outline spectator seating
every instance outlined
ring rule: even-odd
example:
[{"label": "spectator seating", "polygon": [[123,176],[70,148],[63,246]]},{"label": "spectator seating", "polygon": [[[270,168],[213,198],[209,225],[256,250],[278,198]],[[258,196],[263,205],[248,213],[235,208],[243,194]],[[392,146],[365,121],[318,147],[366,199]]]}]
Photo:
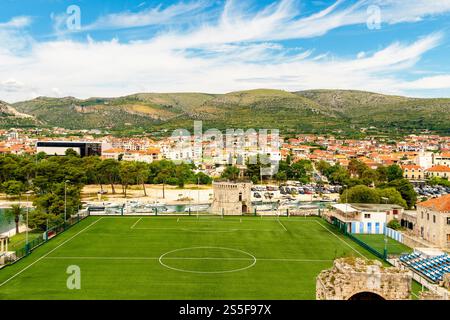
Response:
[{"label": "spectator seating", "polygon": [[400,256],[400,261],[405,265],[417,272],[423,275],[430,280],[434,282],[438,282],[443,280],[443,275],[446,273],[450,273],[450,255],[445,254],[430,258],[424,258],[421,254],[415,253]]}]

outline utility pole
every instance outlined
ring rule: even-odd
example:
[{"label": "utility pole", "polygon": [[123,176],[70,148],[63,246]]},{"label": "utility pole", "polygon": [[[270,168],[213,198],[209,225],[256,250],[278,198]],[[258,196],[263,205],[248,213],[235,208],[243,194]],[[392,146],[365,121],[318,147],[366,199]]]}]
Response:
[{"label": "utility pole", "polygon": [[69,179],[68,181],[67,179],[64,183],[64,226],[65,226],[67,218],[67,183],[70,183]]},{"label": "utility pole", "polygon": [[28,234],[29,224],[29,196],[34,192],[30,190],[26,192],[27,202],[26,219],[26,250],[28,254],[29,246],[29,238]]}]

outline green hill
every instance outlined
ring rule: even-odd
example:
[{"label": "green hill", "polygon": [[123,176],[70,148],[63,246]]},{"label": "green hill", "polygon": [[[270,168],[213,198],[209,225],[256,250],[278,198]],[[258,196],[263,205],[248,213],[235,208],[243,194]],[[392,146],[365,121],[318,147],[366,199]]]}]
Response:
[{"label": "green hill", "polygon": [[12,127],[16,126],[21,127],[34,125],[38,124],[34,117],[27,114],[21,113],[14,108],[10,105],[5,102],[0,101],[0,127]]},{"label": "green hill", "polygon": [[450,133],[450,99],[419,99],[357,91],[327,90],[312,90],[293,93],[279,90],[258,89],[256,90],[233,92],[225,94],[183,93],[140,93],[118,98],[93,98],[82,100],[71,97],[61,98],[50,98],[42,97],[12,105],[17,111],[34,116],[42,125],[63,127],[71,129],[88,129],[97,128],[115,130],[134,130],[138,129],[147,131],[170,130],[181,128],[191,129],[194,120],[202,120],[205,128],[256,128],[279,128],[283,133],[312,132],[322,133],[340,130],[346,132],[358,132],[360,128],[374,126],[387,131],[430,129],[440,133]]},{"label": "green hill", "polygon": [[349,121],[350,124],[357,126],[375,126],[382,129],[390,129],[415,130],[426,129],[447,134],[450,134],[450,99],[428,99],[410,98],[398,96],[392,96],[360,91],[330,90],[313,90],[309,91],[296,92],[298,95],[309,99],[318,103],[336,114],[340,117]]}]

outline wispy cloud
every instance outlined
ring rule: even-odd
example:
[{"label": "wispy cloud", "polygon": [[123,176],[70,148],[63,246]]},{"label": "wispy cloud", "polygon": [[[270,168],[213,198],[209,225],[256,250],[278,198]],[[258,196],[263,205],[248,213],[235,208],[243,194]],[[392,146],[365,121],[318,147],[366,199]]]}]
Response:
[{"label": "wispy cloud", "polygon": [[17,16],[6,22],[0,22],[0,29],[18,29],[26,27],[30,25],[31,25],[32,21],[31,17],[25,16]]},{"label": "wispy cloud", "polygon": [[25,30],[28,27],[32,24],[32,18],[27,16],[17,16],[5,22],[0,22],[0,53],[4,52],[17,53],[27,48],[29,48],[33,40]]},{"label": "wispy cloud", "polygon": [[[71,30],[71,32],[87,32],[101,30],[119,30],[133,28],[170,25],[186,23],[195,18],[195,15],[200,14],[209,8],[208,2],[204,0],[196,0],[198,1],[176,3],[166,7],[161,5],[136,12],[126,11],[125,12],[113,13],[101,16],[92,23],[84,25],[78,30]],[[58,35],[62,35],[67,33],[65,22],[69,15],[65,13],[53,14],[54,28]],[[143,2],[136,7],[141,8],[147,4]]]}]

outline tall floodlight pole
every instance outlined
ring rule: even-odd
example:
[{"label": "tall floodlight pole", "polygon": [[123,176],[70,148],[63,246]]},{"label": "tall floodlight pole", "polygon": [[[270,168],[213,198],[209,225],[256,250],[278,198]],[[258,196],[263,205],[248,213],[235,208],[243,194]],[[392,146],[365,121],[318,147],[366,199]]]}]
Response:
[{"label": "tall floodlight pole", "polygon": [[[345,227],[348,219],[348,185],[344,185],[346,194],[346,198],[345,203],[346,203],[345,210],[345,220],[346,218]],[[347,230],[347,227],[346,228]]]},{"label": "tall floodlight pole", "polygon": [[67,217],[67,183],[71,182],[68,180],[67,179],[64,183],[64,224],[66,223]]},{"label": "tall floodlight pole", "polygon": [[29,196],[33,193],[31,190],[26,192],[27,202],[26,219],[26,245],[28,248],[29,240],[28,232],[29,226]]},{"label": "tall floodlight pole", "polygon": [[197,190],[198,188],[197,192],[198,190],[197,195],[198,200],[197,203],[198,201],[197,206],[197,210],[198,212],[198,207],[200,206],[198,206],[200,203],[200,191],[199,187],[200,183],[200,179],[201,178],[197,177]]}]

